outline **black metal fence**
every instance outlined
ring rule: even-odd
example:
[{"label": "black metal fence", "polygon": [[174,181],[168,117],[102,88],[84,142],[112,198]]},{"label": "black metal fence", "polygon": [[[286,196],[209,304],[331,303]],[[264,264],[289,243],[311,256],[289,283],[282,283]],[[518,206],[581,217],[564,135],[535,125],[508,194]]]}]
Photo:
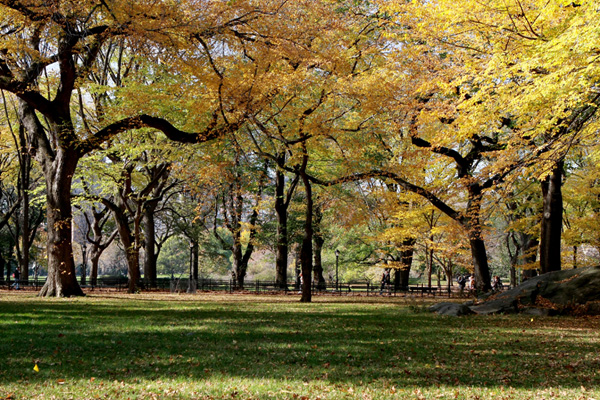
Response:
[{"label": "black metal fence", "polygon": [[[152,282],[142,279],[137,285],[145,291],[169,291],[173,293],[220,292],[234,292],[271,293],[279,292],[290,293],[299,293],[301,289],[297,282],[290,282],[283,287],[273,281],[247,280],[242,288],[233,280],[228,280],[205,278],[193,280],[186,278],[159,278]],[[341,282],[337,285],[332,283],[319,287],[313,285],[312,290],[314,294],[354,295],[364,295],[369,296],[380,295],[385,296],[410,295],[424,296],[451,295],[446,286],[436,286],[414,285],[398,289],[394,288],[393,285],[387,285],[382,288],[380,284],[367,281],[358,281],[354,282]],[[95,285],[91,285],[88,278],[88,284],[81,286],[87,290],[103,290],[126,291],[128,287],[128,278],[123,276],[99,277]],[[36,290],[41,289],[46,277],[19,282],[19,288],[23,289]],[[11,289],[16,289],[14,282],[0,281],[0,287]]]}]

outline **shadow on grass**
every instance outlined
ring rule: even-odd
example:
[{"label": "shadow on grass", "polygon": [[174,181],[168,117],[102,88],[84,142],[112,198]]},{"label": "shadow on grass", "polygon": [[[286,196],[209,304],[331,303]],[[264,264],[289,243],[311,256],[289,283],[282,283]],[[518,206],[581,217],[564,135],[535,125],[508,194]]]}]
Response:
[{"label": "shadow on grass", "polygon": [[[516,316],[446,318],[424,313],[415,313],[397,303],[345,304],[340,302],[315,304],[278,303],[276,299],[263,302],[194,302],[146,301],[131,299],[86,299],[75,301],[0,301],[0,353],[3,357],[0,373],[0,384],[18,381],[36,384],[48,379],[149,380],[183,377],[194,380],[208,380],[216,377],[261,378],[289,381],[325,381],[331,384],[367,384],[385,382],[399,387],[468,386],[507,386],[528,388],[558,385],[569,388],[598,386],[600,366],[598,320],[563,318],[533,320]],[[36,362],[41,373],[32,372]]]}]

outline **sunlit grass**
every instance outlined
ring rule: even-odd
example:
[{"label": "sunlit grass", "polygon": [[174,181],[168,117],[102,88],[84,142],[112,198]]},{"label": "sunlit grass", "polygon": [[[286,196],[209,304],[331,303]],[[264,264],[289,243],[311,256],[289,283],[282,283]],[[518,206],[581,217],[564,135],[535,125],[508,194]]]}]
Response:
[{"label": "sunlit grass", "polygon": [[[0,398],[27,399],[150,399],[154,398],[195,399],[225,398],[332,399],[352,398],[369,399],[409,398],[476,399],[551,399],[600,399],[600,320],[592,318],[537,318],[514,316],[450,318],[425,313],[419,299],[364,297],[317,297],[313,304],[300,304],[296,296],[172,295],[91,296],[75,299],[37,299],[31,294],[5,294],[0,294]],[[37,363],[40,372],[32,370]]]}]

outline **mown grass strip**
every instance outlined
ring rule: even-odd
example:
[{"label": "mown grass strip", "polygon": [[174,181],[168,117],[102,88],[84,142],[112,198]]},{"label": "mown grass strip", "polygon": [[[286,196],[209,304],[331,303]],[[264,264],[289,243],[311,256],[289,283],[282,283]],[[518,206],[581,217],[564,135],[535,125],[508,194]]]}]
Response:
[{"label": "mown grass strip", "polygon": [[600,320],[596,318],[536,318],[517,316],[446,318],[420,311],[423,307],[405,299],[317,298],[313,304],[300,304],[294,296],[264,296],[200,295],[193,296],[141,295],[52,300],[38,299],[30,294],[2,294],[0,298],[0,398],[25,399],[120,399],[275,398],[279,399],[408,398],[477,399],[600,398]]}]

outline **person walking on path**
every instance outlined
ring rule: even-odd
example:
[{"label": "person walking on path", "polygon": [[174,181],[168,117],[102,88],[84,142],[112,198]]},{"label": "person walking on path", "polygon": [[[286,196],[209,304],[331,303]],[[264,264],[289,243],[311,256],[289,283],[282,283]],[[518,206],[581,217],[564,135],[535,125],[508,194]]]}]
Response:
[{"label": "person walking on path", "polygon": [[14,283],[10,286],[18,290],[20,289],[19,283],[20,277],[20,272],[18,267],[17,266],[13,275],[14,279]]}]

